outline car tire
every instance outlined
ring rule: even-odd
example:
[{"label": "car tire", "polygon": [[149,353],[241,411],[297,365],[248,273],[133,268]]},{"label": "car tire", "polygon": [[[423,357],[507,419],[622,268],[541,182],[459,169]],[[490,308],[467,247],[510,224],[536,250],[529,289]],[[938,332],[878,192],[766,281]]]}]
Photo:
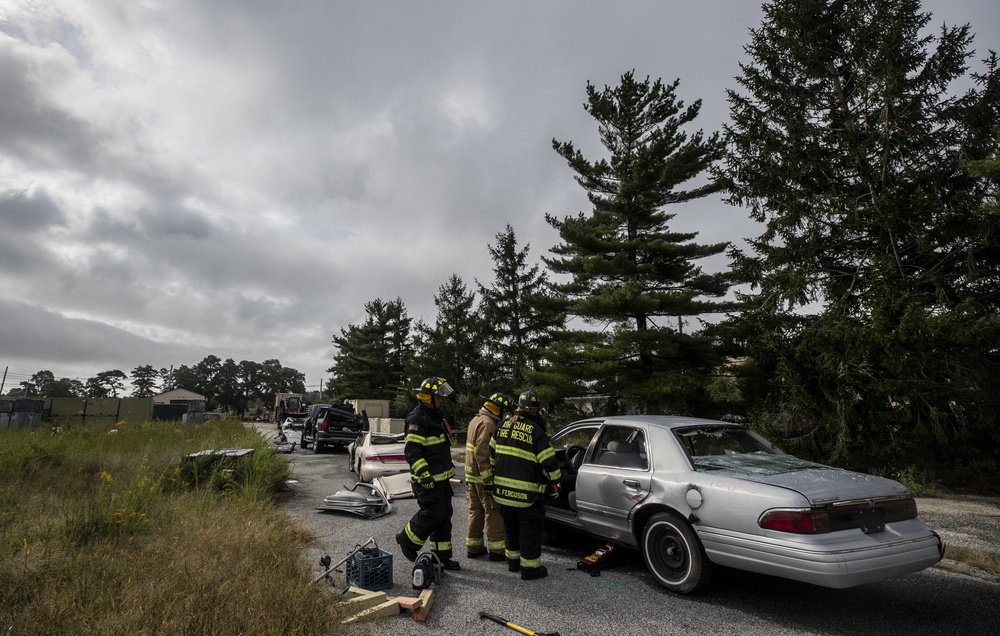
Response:
[{"label": "car tire", "polygon": [[299,445],[302,450],[307,450],[309,447],[309,443],[304,437],[300,439]]},{"label": "car tire", "polygon": [[648,570],[657,584],[667,589],[680,594],[689,594],[700,590],[707,586],[712,576],[713,564],[707,557],[703,546],[694,531],[688,523],[673,513],[659,513],[652,516],[647,522],[643,530],[641,546],[644,560]]},{"label": "car tire", "polygon": [[315,454],[321,454],[324,448],[324,445],[318,441],[316,441],[313,446],[313,453]]}]

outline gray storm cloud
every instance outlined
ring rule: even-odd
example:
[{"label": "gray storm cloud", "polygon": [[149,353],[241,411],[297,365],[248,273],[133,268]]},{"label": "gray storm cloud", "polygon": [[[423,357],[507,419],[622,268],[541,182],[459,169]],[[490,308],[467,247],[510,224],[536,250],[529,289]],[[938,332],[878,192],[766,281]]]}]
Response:
[{"label": "gray storm cloud", "polygon": [[[480,3],[374,3],[315,0],[287,3],[102,0],[7,0],[0,9],[0,364],[12,365],[27,375],[44,368],[61,377],[150,364],[156,367],[196,363],[207,354],[259,361],[275,358],[304,372],[314,388],[331,364],[330,336],[363,319],[365,301],[402,298],[411,316],[434,322],[433,296],[453,272],[469,285],[492,280],[492,264],[486,246],[509,223],[536,260],[559,239],[543,218],[590,210],[586,197],[550,144],[553,138],[572,142],[591,158],[602,152],[594,121],[583,111],[586,84],[614,85],[627,70],[669,81],[680,77],[680,98],[705,102],[695,128],[717,131],[727,119],[726,88],[733,88],[749,30],[761,23],[760,3],[741,0],[695,3],[579,1]],[[759,231],[744,212],[712,199],[677,210],[676,228],[699,233],[704,242],[739,241]],[[979,50],[997,49],[998,3],[935,0],[924,4],[935,24],[971,22]]]}]

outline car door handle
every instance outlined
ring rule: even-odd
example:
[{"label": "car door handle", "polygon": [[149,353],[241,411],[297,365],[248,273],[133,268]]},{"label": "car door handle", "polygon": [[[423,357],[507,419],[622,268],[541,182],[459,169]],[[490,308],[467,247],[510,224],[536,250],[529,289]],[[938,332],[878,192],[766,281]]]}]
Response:
[{"label": "car door handle", "polygon": [[624,481],[623,479],[623,484],[628,487],[637,489],[640,487],[640,483],[638,481],[630,479],[625,479]]}]

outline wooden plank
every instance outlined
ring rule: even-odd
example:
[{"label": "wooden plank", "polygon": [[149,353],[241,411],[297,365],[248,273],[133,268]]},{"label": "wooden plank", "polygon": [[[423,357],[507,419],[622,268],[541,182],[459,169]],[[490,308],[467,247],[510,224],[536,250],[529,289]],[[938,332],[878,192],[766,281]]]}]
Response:
[{"label": "wooden plank", "polygon": [[417,597],[397,597],[396,599],[399,604],[401,609],[412,611],[422,606],[423,600]]},{"label": "wooden plank", "polygon": [[357,613],[343,620],[341,624],[346,624],[355,622],[359,620],[380,616],[394,616],[399,614],[399,605],[395,599],[391,599]]},{"label": "wooden plank", "polygon": [[426,621],[433,602],[433,588],[429,588],[422,591],[419,597],[422,605],[413,611],[413,620],[420,622]]},{"label": "wooden plank", "polygon": [[385,602],[389,600],[385,592],[370,592],[366,594],[355,596],[343,602],[346,611],[352,613],[356,613],[368,608]]},{"label": "wooden plank", "polygon": [[343,594],[350,598],[365,596],[380,593],[353,586],[350,586],[345,593]]}]

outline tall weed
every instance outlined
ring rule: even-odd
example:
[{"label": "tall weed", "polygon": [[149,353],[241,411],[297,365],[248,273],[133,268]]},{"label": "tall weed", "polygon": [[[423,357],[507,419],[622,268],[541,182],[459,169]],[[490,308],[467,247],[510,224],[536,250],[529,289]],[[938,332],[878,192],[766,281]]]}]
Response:
[{"label": "tall weed", "polygon": [[[271,500],[289,476],[288,462],[239,422],[215,421],[203,424],[145,423],[109,427],[64,425],[58,430],[0,430],[0,630],[14,634],[335,634],[340,630],[321,588],[310,586],[311,572],[300,556],[312,536],[296,527]],[[192,461],[190,454],[219,448],[251,448],[253,455],[233,463],[220,458]]]}]

